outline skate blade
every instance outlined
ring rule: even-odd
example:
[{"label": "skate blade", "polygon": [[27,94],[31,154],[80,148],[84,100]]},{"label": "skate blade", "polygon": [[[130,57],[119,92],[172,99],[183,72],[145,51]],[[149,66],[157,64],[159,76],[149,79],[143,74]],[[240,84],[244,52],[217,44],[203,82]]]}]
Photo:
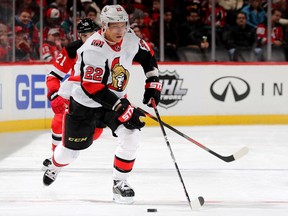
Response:
[{"label": "skate blade", "polygon": [[113,194],[113,200],[115,203],[122,204],[133,204],[134,202],[134,197],[122,197],[121,195],[117,194]]},{"label": "skate blade", "polygon": [[43,164],[42,168],[42,172],[43,170],[45,172],[49,167],[48,166],[44,166]]}]

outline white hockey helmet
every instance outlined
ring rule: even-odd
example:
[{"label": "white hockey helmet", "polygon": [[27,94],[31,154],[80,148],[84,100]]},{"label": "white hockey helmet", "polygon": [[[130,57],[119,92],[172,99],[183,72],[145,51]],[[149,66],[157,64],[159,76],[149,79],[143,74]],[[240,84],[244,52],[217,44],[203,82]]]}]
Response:
[{"label": "white hockey helmet", "polygon": [[102,25],[102,29],[103,27],[106,29],[108,28],[108,24],[111,22],[127,22],[127,28],[129,25],[129,17],[127,13],[124,8],[120,5],[106,5],[102,10],[100,16],[101,21]]}]

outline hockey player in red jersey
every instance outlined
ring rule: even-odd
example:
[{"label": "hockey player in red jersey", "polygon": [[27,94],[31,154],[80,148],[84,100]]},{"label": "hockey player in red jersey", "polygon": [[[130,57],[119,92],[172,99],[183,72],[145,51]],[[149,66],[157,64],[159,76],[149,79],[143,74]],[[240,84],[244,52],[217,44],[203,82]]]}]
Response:
[{"label": "hockey player in red jersey", "polygon": [[93,141],[93,133],[96,121],[103,121],[112,131],[117,138],[119,144],[115,152],[113,174],[113,198],[116,203],[132,203],[135,195],[134,191],[127,181],[129,175],[132,171],[136,156],[136,152],[139,144],[139,139],[138,135],[141,129],[146,124],[139,119],[145,115],[133,106],[127,98],[126,93],[130,75],[133,72],[132,61],[139,62],[143,68],[146,78],[146,82],[143,81],[143,90],[145,88],[143,103],[151,106],[151,99],[153,97],[157,105],[160,99],[161,87],[159,80],[157,63],[155,58],[151,53],[149,48],[145,42],[136,36],[129,26],[128,15],[122,6],[118,5],[106,5],[102,10],[100,15],[102,26],[101,30],[91,36],[77,51],[77,59],[74,69],[74,76],[79,78],[78,83],[73,85],[69,106],[69,110],[65,117],[64,124],[63,145],[58,145],[55,149],[52,159],[53,164],[47,169],[43,176],[43,183],[47,186],[54,182],[61,169],[69,164],[77,158],[80,151],[89,147]]},{"label": "hockey player in red jersey", "polygon": [[[76,41],[70,43],[64,48],[61,51],[53,63],[53,67],[47,77],[46,82],[48,92],[47,96],[51,103],[51,107],[54,113],[51,126],[52,136],[52,152],[60,142],[61,144],[62,136],[62,121],[65,110],[68,105],[71,92],[72,81],[69,81],[69,78],[62,82],[67,74],[71,74],[72,78],[74,73],[73,67],[75,63],[76,59],[76,52],[91,35],[94,34],[97,29],[95,22],[88,18],[86,18],[81,20],[77,26],[77,30],[79,34],[80,39]],[[103,130],[102,128],[96,128],[94,135],[94,140],[98,138],[101,134]],[[43,170],[46,170],[51,163],[51,159],[45,159],[43,163]]]}]

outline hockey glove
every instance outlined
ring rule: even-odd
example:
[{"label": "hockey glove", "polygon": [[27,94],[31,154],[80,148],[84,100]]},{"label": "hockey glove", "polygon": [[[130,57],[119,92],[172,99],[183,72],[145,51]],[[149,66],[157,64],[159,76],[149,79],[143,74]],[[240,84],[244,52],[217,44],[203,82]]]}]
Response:
[{"label": "hockey glove", "polygon": [[51,107],[54,113],[57,114],[64,114],[65,110],[67,107],[69,103],[70,102],[66,99],[58,95],[56,91],[55,93],[51,94],[49,98],[51,105]]},{"label": "hockey glove", "polygon": [[159,81],[159,78],[155,76],[151,77],[149,77],[146,81],[144,96],[143,101],[144,104],[147,104],[147,106],[152,107],[151,100],[151,98],[155,98],[154,99],[157,106],[160,100],[160,97],[161,93],[162,85]]},{"label": "hockey glove", "polygon": [[140,130],[145,124],[145,122],[140,121],[139,117],[144,116],[142,117],[146,116],[139,110],[134,108],[126,98],[122,98],[120,103],[117,107],[116,110],[116,116],[119,122],[124,125],[127,129],[138,129]]}]

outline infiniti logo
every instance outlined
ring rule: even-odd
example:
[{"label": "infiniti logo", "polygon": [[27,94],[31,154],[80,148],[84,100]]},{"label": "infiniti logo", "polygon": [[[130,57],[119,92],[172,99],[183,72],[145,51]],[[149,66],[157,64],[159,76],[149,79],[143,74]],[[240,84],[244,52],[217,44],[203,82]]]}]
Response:
[{"label": "infiniti logo", "polygon": [[248,83],[244,80],[238,77],[232,76],[226,76],[220,78],[216,80],[211,84],[210,91],[213,97],[218,100],[224,102],[228,93],[228,90],[231,89],[233,94],[233,96],[236,102],[244,99],[249,95],[250,91],[250,87]]}]

